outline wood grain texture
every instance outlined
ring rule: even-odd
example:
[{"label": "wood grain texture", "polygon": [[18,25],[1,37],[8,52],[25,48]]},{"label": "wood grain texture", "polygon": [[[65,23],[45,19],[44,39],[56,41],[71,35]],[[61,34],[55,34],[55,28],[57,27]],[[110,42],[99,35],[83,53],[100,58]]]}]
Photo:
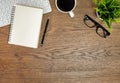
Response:
[{"label": "wood grain texture", "polygon": [[68,14],[63,14],[58,11],[55,6],[54,1],[55,0],[50,0],[53,11],[51,13],[44,15],[43,19],[42,28],[42,32],[43,32],[45,24],[47,17],[50,17],[50,22],[45,40],[44,44],[43,46],[38,48],[38,49],[27,48],[14,45],[10,45],[7,43],[8,39],[9,30],[10,26],[7,26],[0,28],[0,83],[120,83],[120,36],[120,24],[117,24],[113,23],[113,32],[110,36],[105,39],[100,37],[96,34],[95,29],[91,29],[84,25],[83,20],[84,15],[87,14],[94,18],[96,20],[104,26],[107,26],[96,17],[94,8],[95,8],[94,4],[93,4],[92,0],[77,0],[77,5],[74,11],[75,15],[75,17],[74,18],[70,18]]}]

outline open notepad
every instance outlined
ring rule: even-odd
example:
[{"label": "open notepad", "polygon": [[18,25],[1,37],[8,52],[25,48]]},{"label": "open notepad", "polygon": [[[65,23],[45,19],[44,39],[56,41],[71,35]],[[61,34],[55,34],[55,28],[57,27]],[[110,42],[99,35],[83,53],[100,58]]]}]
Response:
[{"label": "open notepad", "polygon": [[40,33],[42,19],[43,13],[43,9],[30,7],[18,5],[15,5],[14,10],[13,17],[11,22],[11,26],[10,30],[9,39],[8,43],[11,44],[13,44],[23,46],[34,48],[38,48]]}]

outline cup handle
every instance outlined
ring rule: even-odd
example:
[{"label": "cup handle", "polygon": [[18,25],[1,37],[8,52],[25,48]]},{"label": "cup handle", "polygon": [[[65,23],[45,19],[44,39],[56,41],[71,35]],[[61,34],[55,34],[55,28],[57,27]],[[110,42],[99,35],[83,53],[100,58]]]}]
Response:
[{"label": "cup handle", "polygon": [[70,11],[69,13],[70,17],[74,17],[74,15],[73,11]]}]

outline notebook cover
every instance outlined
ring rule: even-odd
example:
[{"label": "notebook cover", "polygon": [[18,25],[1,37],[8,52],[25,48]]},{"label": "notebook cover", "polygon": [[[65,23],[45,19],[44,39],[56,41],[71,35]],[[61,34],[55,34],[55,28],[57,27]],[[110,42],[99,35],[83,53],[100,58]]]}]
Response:
[{"label": "notebook cover", "polygon": [[43,13],[43,9],[36,8],[24,6],[18,5],[17,5],[13,8],[15,8],[14,10],[13,17],[11,21],[11,26],[10,30],[9,39],[8,43],[11,44],[13,44],[23,46],[35,48],[38,48],[40,33],[41,26]]},{"label": "notebook cover", "polygon": [[47,13],[48,13],[52,11],[49,0],[0,0],[0,27],[2,27],[10,24],[10,20],[11,16],[12,8],[15,4],[19,4],[29,6],[41,8],[45,11],[43,11],[45,15]]}]

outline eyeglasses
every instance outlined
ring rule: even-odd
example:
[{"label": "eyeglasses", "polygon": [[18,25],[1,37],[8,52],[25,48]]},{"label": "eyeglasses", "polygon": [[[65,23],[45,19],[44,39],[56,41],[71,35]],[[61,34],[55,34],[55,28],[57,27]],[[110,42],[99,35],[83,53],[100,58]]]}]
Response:
[{"label": "eyeglasses", "polygon": [[91,16],[85,15],[84,18],[84,24],[88,26],[89,28],[93,28],[96,27],[96,33],[100,36],[104,38],[105,38],[110,35],[110,32],[109,32],[101,25],[90,17]]}]

